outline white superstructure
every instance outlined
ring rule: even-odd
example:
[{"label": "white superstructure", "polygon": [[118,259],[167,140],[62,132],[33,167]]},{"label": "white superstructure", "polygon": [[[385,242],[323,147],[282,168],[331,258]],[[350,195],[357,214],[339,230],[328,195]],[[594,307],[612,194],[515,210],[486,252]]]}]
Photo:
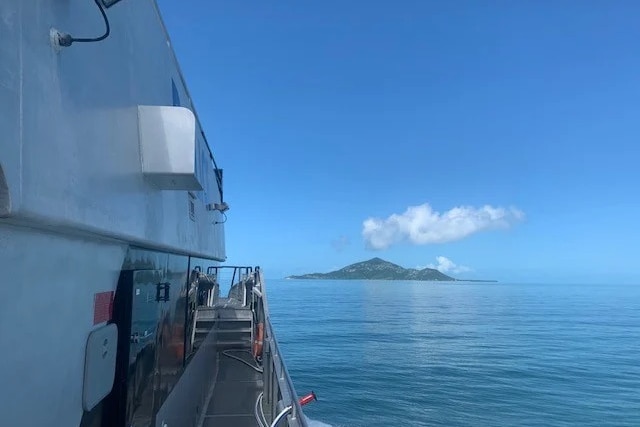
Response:
[{"label": "white superstructure", "polygon": [[[211,151],[206,141],[154,0],[126,0],[106,10],[111,29],[108,39],[92,43],[75,43],[68,47],[55,47],[55,29],[82,38],[101,34],[105,27],[99,8],[92,0],[1,0],[0,5],[0,349],[0,424],[8,426],[79,426],[83,417],[83,392],[88,386],[84,367],[89,335],[107,324],[99,315],[98,296],[115,291],[124,267],[154,269],[178,296],[194,256],[212,263],[225,260],[223,214],[215,208],[222,203],[221,174],[216,177]],[[145,173],[144,151],[156,159],[154,173]],[[159,308],[162,315],[181,320],[174,307]],[[165,130],[157,133],[140,130],[143,121],[153,129],[153,121]],[[191,157],[182,158],[175,144],[182,144]]]}]

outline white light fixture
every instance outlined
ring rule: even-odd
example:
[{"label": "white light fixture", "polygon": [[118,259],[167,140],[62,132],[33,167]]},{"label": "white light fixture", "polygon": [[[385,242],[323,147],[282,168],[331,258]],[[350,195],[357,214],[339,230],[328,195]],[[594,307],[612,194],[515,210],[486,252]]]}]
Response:
[{"label": "white light fixture", "polygon": [[219,204],[217,203],[213,203],[207,204],[206,208],[207,208],[208,211],[218,211],[222,213],[226,212],[229,208],[228,204],[224,202],[223,202]]}]

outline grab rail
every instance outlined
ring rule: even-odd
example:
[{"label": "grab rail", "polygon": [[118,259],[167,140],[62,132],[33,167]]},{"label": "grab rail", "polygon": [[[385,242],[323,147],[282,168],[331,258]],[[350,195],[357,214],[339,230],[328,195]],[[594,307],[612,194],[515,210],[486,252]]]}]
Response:
[{"label": "grab rail", "polygon": [[248,303],[249,294],[246,287],[249,279],[254,277],[254,267],[245,266],[222,265],[224,266],[211,266],[207,268],[207,275],[214,277],[221,289],[228,289],[227,297],[241,301],[243,307],[246,307]]},{"label": "grab rail", "polygon": [[[207,275],[215,279],[219,286],[220,274],[223,270],[234,269],[231,279],[232,289],[238,275],[238,286],[242,286],[243,290],[242,307],[249,305],[253,312],[253,319],[252,324],[263,323],[264,331],[262,354],[263,380],[263,401],[265,412],[265,416],[270,423],[285,409],[290,408],[287,414],[278,425],[278,427],[309,427],[304,415],[294,386],[283,359],[282,354],[276,339],[269,312],[264,279],[260,267],[234,266],[215,266],[207,268]],[[212,305],[210,294],[207,300],[208,307]],[[251,343],[255,340],[253,328],[252,329]],[[252,286],[248,289],[246,284],[252,282]]]},{"label": "grab rail", "polygon": [[265,287],[261,270],[256,266],[255,275],[256,286],[262,294],[262,305],[264,313],[265,332],[264,355],[263,360],[264,374],[264,398],[268,411],[268,417],[271,421],[276,417],[277,413],[287,407],[291,406],[291,410],[287,418],[287,425],[290,427],[307,427],[308,425],[304,416],[292,381],[282,357],[272,326],[269,313]]}]

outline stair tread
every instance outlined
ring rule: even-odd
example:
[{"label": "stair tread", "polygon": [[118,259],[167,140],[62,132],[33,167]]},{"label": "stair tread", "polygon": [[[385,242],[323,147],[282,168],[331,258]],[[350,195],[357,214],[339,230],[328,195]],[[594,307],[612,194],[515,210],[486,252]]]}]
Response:
[{"label": "stair tread", "polygon": [[221,346],[226,345],[246,345],[250,344],[250,340],[232,340],[234,341],[228,340],[230,341],[217,341],[217,344]]},{"label": "stair tread", "polygon": [[[251,332],[251,328],[241,328],[239,329],[217,329],[216,331],[219,333],[249,333]],[[196,328],[196,333],[208,333],[208,332],[213,329],[207,328]]]}]

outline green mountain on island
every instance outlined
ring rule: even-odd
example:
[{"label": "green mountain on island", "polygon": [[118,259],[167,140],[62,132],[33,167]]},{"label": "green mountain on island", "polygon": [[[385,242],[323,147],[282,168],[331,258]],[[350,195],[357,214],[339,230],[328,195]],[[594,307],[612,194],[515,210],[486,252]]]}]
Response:
[{"label": "green mountain on island", "polygon": [[429,268],[419,269],[405,268],[377,257],[366,261],[355,263],[338,270],[326,273],[315,273],[286,277],[289,279],[311,279],[352,280],[405,280],[428,281],[455,281],[457,280],[435,269]]}]

